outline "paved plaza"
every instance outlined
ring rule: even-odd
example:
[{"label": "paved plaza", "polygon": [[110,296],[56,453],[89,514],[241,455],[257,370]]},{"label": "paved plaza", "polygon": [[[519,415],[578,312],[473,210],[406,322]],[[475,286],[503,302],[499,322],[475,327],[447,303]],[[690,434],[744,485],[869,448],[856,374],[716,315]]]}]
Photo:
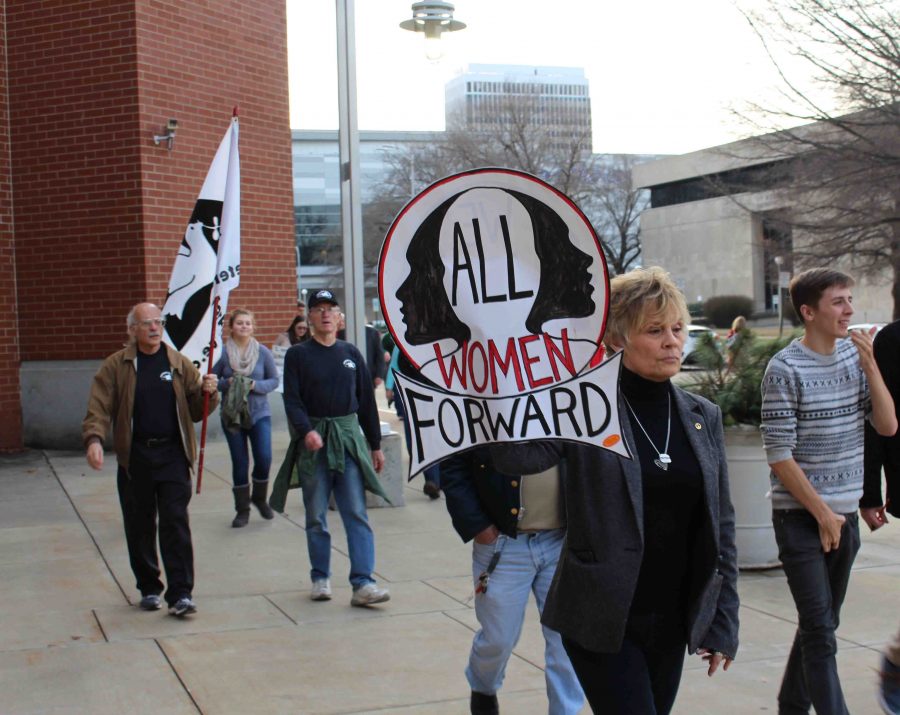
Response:
[{"label": "paved plaza", "polygon": [[[309,573],[299,492],[291,492],[286,514],[266,523],[254,512],[246,529],[232,529],[230,461],[222,438],[209,444],[202,492],[191,504],[196,564],[197,615],[180,620],[159,612],[141,612],[128,562],[116,491],[113,453],[100,473],[89,469],[81,453],[34,451],[0,458],[0,714],[29,713],[140,713],[269,714],[358,713],[448,715],[468,712],[468,688],[463,671],[476,622],[471,601],[470,552],[453,531],[442,499],[434,503],[422,494],[420,476],[405,488],[405,507],[369,510],[376,536],[377,578],[392,591],[391,602],[368,609],[351,608],[346,542],[338,515],[332,511],[334,600],[316,603],[309,601]],[[794,608],[781,570],[741,574],[741,650],[732,670],[708,679],[698,657],[689,658],[675,712],[682,715],[775,712],[775,695],[795,627]],[[839,631],[839,666],[850,709],[856,715],[879,712],[874,700],[879,649],[897,627],[900,609],[900,527],[896,521],[874,534],[864,533]],[[500,694],[501,712],[529,715],[546,712],[542,642],[536,611],[531,609]],[[286,434],[276,428],[273,444],[277,463],[287,447]]]}]

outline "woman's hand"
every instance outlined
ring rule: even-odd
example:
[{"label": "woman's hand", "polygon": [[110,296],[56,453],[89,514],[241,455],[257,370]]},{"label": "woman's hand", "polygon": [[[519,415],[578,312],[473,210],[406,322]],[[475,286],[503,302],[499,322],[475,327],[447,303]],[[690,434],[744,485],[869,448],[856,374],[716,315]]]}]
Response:
[{"label": "woman's hand", "polygon": [[732,663],[733,659],[720,652],[711,650],[705,648],[701,648],[697,652],[708,665],[708,676],[712,677],[717,670],[720,664],[724,663],[723,670],[727,671]]}]

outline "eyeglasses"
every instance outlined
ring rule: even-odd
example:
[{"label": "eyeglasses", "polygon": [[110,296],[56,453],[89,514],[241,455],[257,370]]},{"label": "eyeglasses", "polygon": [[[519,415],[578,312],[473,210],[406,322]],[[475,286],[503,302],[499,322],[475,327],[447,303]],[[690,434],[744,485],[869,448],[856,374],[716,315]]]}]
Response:
[{"label": "eyeglasses", "polygon": [[166,324],[166,318],[153,318],[151,319],[146,319],[137,321],[137,325],[144,328],[157,327],[164,327]]},{"label": "eyeglasses", "polygon": [[324,315],[333,313],[338,312],[339,308],[336,306],[329,306],[327,307],[317,307],[310,309],[310,313],[317,313],[321,315]]}]

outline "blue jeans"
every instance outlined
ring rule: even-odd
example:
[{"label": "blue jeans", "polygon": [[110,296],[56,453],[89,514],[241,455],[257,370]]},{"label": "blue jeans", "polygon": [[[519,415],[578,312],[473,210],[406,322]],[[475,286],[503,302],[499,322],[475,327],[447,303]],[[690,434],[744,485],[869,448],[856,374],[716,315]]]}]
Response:
[{"label": "blue jeans", "polygon": [[313,581],[330,578],[331,537],[327,525],[327,517],[329,498],[332,492],[346,532],[351,570],[349,580],[354,590],[368,583],[374,583],[372,576],[374,568],[374,535],[368,522],[362,476],[359,466],[345,450],[345,469],[343,473],[328,471],[324,448],[318,451],[314,476],[302,489],[306,517],[305,521],[308,551],[311,567],[310,577]]},{"label": "blue jeans", "polygon": [[[396,414],[403,424],[406,448],[408,453],[410,452],[411,431],[402,401],[397,397],[394,402]],[[440,470],[438,465],[434,465],[425,469],[422,473],[426,482],[430,482],[440,487]]]},{"label": "blue jeans", "polygon": [[244,487],[248,485],[249,460],[248,438],[252,452],[254,465],[252,475],[254,481],[261,482],[268,481],[272,458],[271,437],[271,417],[262,417],[248,430],[242,429],[236,432],[223,429],[232,459],[232,475],[234,487]]},{"label": "blue jeans", "polygon": [[798,627],[785,671],[778,698],[780,714],[808,713],[811,704],[819,715],[846,715],[848,711],[843,695],[836,664],[837,646],[835,632],[838,626],[840,609],[846,593],[852,564],[860,547],[858,517],[856,513],[846,514],[838,548],[826,553],[822,549],[816,520],[805,509],[773,510],[773,522],[779,554],[798,613]]},{"label": "blue jeans", "polygon": [[[514,539],[503,535],[492,545],[473,544],[473,578],[476,584],[480,575],[487,567],[495,551],[502,550],[498,563],[490,578],[487,592],[475,595],[475,609],[480,628],[473,640],[466,676],[472,690],[493,695],[501,688],[508,660],[520,636],[530,591],[534,594],[539,612],[541,612],[557,565],[564,536],[563,529],[521,535]],[[545,643],[545,673],[550,715],[576,714],[581,710],[584,696],[558,633],[542,626]]]}]

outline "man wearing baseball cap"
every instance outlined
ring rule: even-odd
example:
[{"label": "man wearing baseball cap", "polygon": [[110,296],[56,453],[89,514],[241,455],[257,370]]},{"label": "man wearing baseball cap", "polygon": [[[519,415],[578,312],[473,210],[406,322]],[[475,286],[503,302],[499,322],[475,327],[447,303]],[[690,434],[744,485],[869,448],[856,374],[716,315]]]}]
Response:
[{"label": "man wearing baseball cap", "polygon": [[374,579],[374,535],[367,519],[365,489],[387,498],[375,474],[384,466],[384,456],[380,448],[380,424],[372,381],[364,358],[355,346],[337,338],[339,307],[334,292],[325,288],[314,292],[307,302],[307,317],[313,328],[313,339],[295,345],[286,352],[284,367],[284,404],[293,439],[284,464],[289,468],[280,470],[272,496],[272,506],[282,512],[295,454],[299,484],[302,488],[306,517],[306,531],[312,583],[311,600],[322,601],[331,600],[330,569],[331,539],[327,524],[328,500],[333,492],[345,529],[350,561],[351,605],[364,607],[388,601],[390,592],[377,586]]}]

